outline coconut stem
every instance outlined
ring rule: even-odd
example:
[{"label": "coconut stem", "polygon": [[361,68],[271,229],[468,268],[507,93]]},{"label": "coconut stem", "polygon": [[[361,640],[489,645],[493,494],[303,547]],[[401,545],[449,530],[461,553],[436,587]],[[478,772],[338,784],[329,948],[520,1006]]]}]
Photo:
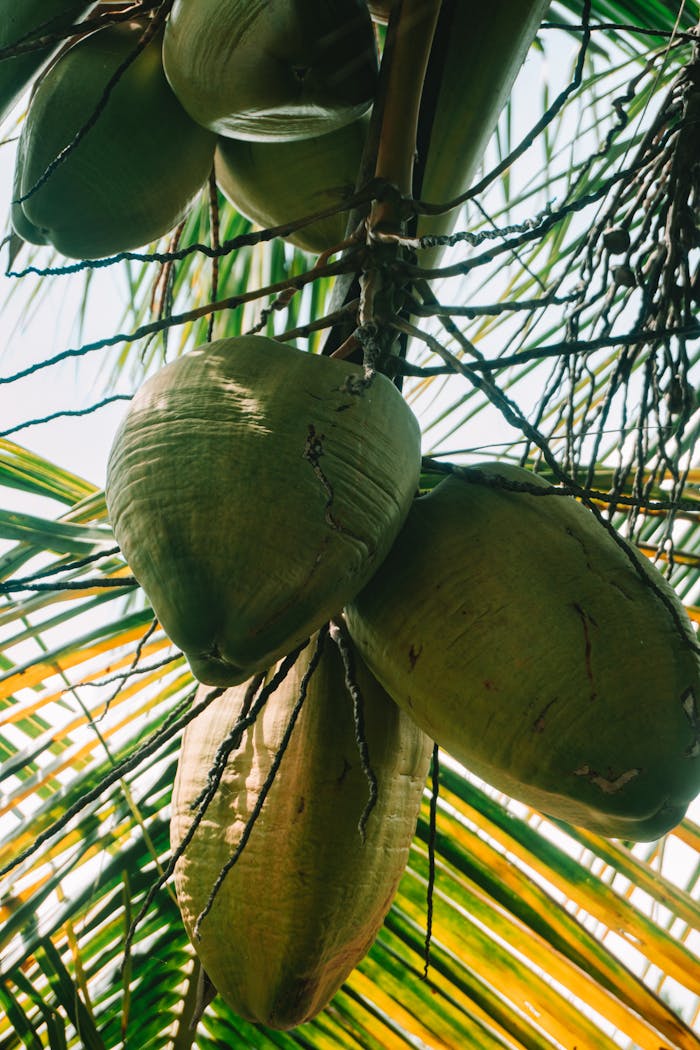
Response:
[{"label": "coconut stem", "polygon": [[[375,173],[378,178],[384,180],[395,186],[401,196],[411,196],[412,178],[420,102],[434,32],[442,0],[399,0],[390,17],[387,47],[391,46],[390,66]],[[380,229],[384,232],[400,232],[402,217],[397,200],[392,197],[374,203],[370,219],[370,229]]]}]

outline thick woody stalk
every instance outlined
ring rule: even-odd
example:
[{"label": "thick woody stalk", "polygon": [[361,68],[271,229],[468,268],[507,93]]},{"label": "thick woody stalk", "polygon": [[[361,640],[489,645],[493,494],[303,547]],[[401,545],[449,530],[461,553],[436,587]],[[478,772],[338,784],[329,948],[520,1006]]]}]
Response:
[{"label": "thick woody stalk", "polygon": [[[391,14],[389,32],[395,31],[375,174],[395,186],[401,195],[411,195],[416,136],[423,84],[435,28],[441,4],[440,0],[402,0]],[[370,218],[370,229],[380,229],[385,232],[399,232],[402,217],[395,199],[376,202]]]}]

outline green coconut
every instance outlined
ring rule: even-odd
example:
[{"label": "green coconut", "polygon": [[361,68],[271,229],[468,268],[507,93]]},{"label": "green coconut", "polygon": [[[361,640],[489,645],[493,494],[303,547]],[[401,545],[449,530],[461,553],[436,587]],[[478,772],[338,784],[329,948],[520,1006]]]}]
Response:
[{"label": "green coconut", "polygon": [[106,495],[115,536],[170,639],[184,651],[197,678],[216,685],[236,684],[290,651],[334,614],[366,583],[386,555],[408,511],[419,478],[421,441],[416,420],[394,385],[380,374],[365,386],[361,368],[342,361],[310,354],[257,335],[209,343],[169,364],[146,382],[135,398],[114,442],[108,465]]},{"label": "green coconut", "polygon": [[298,139],[324,134],[356,119],[371,106],[376,85],[377,61],[374,34],[365,0],[175,0],[167,26],[162,55],[167,77],[186,110],[198,122],[223,135],[254,139]]},{"label": "green coconut", "polygon": [[[362,697],[370,764],[377,781],[377,801],[368,818],[364,841],[358,828],[370,791],[355,739],[352,702],[345,685],[343,667],[335,645],[328,639],[280,766],[243,851],[223,881],[211,909],[194,934],[197,919],[206,906],[215,881],[238,847],[284,736],[315,642],[304,652],[289,675],[268,700],[252,728],[229,759],[216,795],[175,869],[175,886],[184,924],[207,974],[230,1007],[245,1019],[279,1029],[293,1028],[318,1014],[369,949],[390,906],[405,866],[419,811],[433,744],[393,702],[358,660],[355,670]],[[246,685],[228,690],[186,728],[172,798],[171,841],[175,849],[184,838],[193,820],[193,803],[203,791],[219,745],[228,737],[244,707]]]},{"label": "green coconut", "polygon": [[[657,838],[678,823],[700,788],[700,663],[695,635],[681,603],[665,579],[638,551],[611,533],[581,504],[555,490],[526,470],[490,463],[482,468],[497,484],[449,476],[429,494],[416,500],[400,535],[380,571],[346,610],[349,629],[367,664],[394,699],[414,716],[420,726],[471,770],[496,787],[552,816],[606,836],[640,840]],[[499,487],[498,478],[542,487],[543,496]]]},{"label": "green coconut", "polygon": [[[211,171],[216,137],[193,122],[176,99],[164,77],[160,55],[162,34],[157,34],[123,73],[98,118],[63,162],[56,166],[36,192],[31,192],[45,171],[93,117],[112,76],[137,46],[146,23],[140,21],[113,25],[96,32],[67,50],[45,74],[33,97],[18,143],[15,184],[26,199],[15,205],[15,222],[18,234],[37,243],[50,243],[65,255],[77,258],[94,258],[142,246],[172,229],[185,213]],[[19,206],[25,221],[16,212]]]},{"label": "green coconut", "polygon": [[[276,226],[334,206],[342,206],[354,191],[369,122],[366,116],[326,135],[288,142],[244,140],[220,137],[215,158],[216,179],[221,190],[238,211],[263,228]],[[286,236],[285,240],[310,252],[320,253],[333,247],[344,239],[348,211],[341,211]]]},{"label": "green coconut", "polygon": [[[467,191],[483,159],[486,146],[497,125],[499,116],[549,5],[548,0],[497,0],[486,5],[480,0],[443,0],[433,51],[426,77],[430,92],[424,103],[420,118],[419,139],[424,143],[414,171],[414,197],[433,203],[447,202]],[[440,215],[418,217],[419,236],[451,234],[460,215],[458,209]],[[419,261],[422,266],[437,266],[444,248],[420,252]]]},{"label": "green coconut", "polygon": [[[19,44],[27,44],[40,38],[64,33],[76,22],[85,16],[97,4],[84,0],[0,0],[0,50]],[[0,59],[0,122],[4,118],[30,83],[57,50],[61,43],[60,36],[55,44],[26,51]]]}]

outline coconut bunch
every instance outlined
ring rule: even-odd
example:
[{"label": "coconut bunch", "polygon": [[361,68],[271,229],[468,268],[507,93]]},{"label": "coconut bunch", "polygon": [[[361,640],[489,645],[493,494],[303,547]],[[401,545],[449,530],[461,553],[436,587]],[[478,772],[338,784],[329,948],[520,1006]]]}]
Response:
[{"label": "coconut bunch", "polygon": [[[219,134],[215,165],[218,187],[237,210],[264,229],[287,223],[314,213],[341,207],[354,190],[368,127],[368,112],[376,90],[377,54],[370,13],[364,0],[349,0],[253,3],[243,0],[176,0],[167,24],[163,49],[165,72],[182,105],[195,120]],[[287,241],[316,254],[334,247],[344,238],[346,214],[338,211],[287,236]]]},{"label": "coconut bunch", "polygon": [[[443,4],[428,72],[431,89],[421,108],[418,149],[413,180],[413,197],[433,203],[448,202],[468,190],[517,74],[547,8],[547,0],[515,5],[511,0],[495,0],[496,7],[452,0]],[[329,122],[308,138],[280,141],[259,134],[243,139],[240,128],[215,122],[208,113],[209,123],[227,136],[219,138],[214,165],[220,191],[242,213],[262,228],[277,226],[334,207],[341,208],[355,188],[369,124],[367,114],[329,133]],[[334,249],[345,236],[347,212],[341,210],[284,237],[292,244],[315,253]],[[457,223],[459,208],[436,215],[419,215],[412,231],[417,236],[450,234]],[[373,19],[385,24],[393,6],[393,0],[368,4]],[[420,253],[421,265],[436,266],[444,249],[436,248]],[[182,85],[181,100],[188,106],[188,86]],[[179,9],[176,3],[169,29],[175,25]]]},{"label": "coconut bunch", "polygon": [[[116,436],[108,464],[106,499],[116,538],[168,635],[182,648],[202,685],[194,703],[203,709],[184,735],[173,799],[172,838],[178,899],[184,922],[210,982],[241,1016],[279,1029],[307,1021],[322,1009],[371,945],[395,894],[415,828],[433,741],[388,696],[335,625],[338,642],[328,639],[326,625],[367,583],[386,557],[412,504],[421,470],[418,423],[395,386],[385,377],[341,360],[309,354],[261,336],[217,340],[181,357],[150,378],[135,397]],[[227,687],[216,701],[207,685]],[[286,655],[301,648],[295,663]]]},{"label": "coconut bunch", "polygon": [[[363,0],[268,0],[176,0],[164,21],[157,6],[147,18],[103,27],[63,49],[47,72],[38,78],[22,132],[15,171],[12,220],[16,232],[31,243],[50,244],[72,258],[94,258],[138,247],[168,232],[182,219],[215,163],[218,187],[236,209],[261,227],[272,227],[335,208],[336,212],[287,236],[290,243],[315,253],[333,249],[345,237],[346,213],[341,209],[355,188],[377,82],[377,54],[372,19],[387,20],[390,3],[369,5]],[[413,195],[432,202],[446,201],[467,190],[547,4],[542,0],[513,10],[512,0],[496,0],[500,7],[481,12],[468,3],[447,3],[438,25],[438,45],[429,75],[433,88],[423,110]],[[21,44],[47,30],[69,33],[72,21],[96,5],[66,0],[32,0],[21,6],[2,0],[8,9],[0,36],[0,45]],[[42,48],[0,60],[0,113],[36,76],[50,52]],[[417,235],[450,233],[458,214],[457,209],[439,216],[420,216]],[[440,251],[435,249],[425,264],[436,264]]]},{"label": "coconut bunch", "polygon": [[[138,392],[116,437],[109,462],[106,495],[115,535],[169,636],[182,647],[198,680],[225,690],[219,698],[202,686],[195,702],[203,708],[184,736],[174,797],[172,832],[178,899],[186,927],[211,982],[241,1016],[273,1027],[292,1028],[317,1014],[372,944],[404,870],[433,739],[487,782],[553,817],[603,835],[635,840],[657,838],[678,823],[700,786],[700,665],[697,642],[682,605],[659,572],[588,509],[530,472],[498,463],[448,477],[426,495],[416,495],[420,463],[418,425],[393,383],[341,360],[314,355],[253,335],[210,343],[164,367]],[[329,619],[349,634],[339,649],[325,634]],[[368,793],[375,801],[364,824]]]},{"label": "coconut bunch", "polygon": [[[182,218],[211,173],[218,135],[266,144],[315,139],[354,123],[354,128],[335,145],[337,164],[328,158],[308,192],[315,210],[342,202],[354,186],[366,124],[357,122],[372,104],[377,74],[377,56],[371,20],[364,0],[281,0],[255,4],[238,0],[177,0],[167,18],[160,7],[130,22],[116,22],[70,39],[74,19],[95,5],[53,1],[13,5],[5,0],[8,13],[0,31],[0,46],[18,45],[19,53],[0,61],[0,105],[4,112],[37,76],[18,147],[11,218],[16,232],[31,243],[50,244],[69,257],[92,259],[139,247],[172,230]],[[232,174],[221,176],[227,187],[244,186],[240,196],[244,213],[268,221],[268,198],[286,208],[300,191],[300,164],[316,162],[317,153],[272,155],[263,161],[243,150]],[[37,75],[50,53],[46,48],[23,52],[27,40],[42,39],[46,30],[69,36],[68,42],[41,77]],[[323,224],[299,243],[315,251],[329,238]],[[288,187],[280,197],[287,166],[292,170]],[[258,189],[260,164],[267,174]],[[332,241],[342,221],[332,225]],[[298,205],[294,215],[307,214]]]}]

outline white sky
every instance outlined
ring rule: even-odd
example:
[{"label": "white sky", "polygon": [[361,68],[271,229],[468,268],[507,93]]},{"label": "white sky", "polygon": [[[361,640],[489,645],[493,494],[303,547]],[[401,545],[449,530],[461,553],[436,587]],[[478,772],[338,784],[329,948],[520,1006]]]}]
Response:
[{"label": "white sky", "polygon": [[[51,279],[50,294],[35,311],[31,311],[31,293],[39,280],[33,277],[15,281],[11,297],[7,302],[9,279],[0,276],[0,376],[5,376],[54,354],[117,330],[124,308],[123,294],[119,292],[118,273],[97,273],[93,279],[102,287],[91,289],[91,305],[83,334],[77,330],[82,282],[68,277]],[[102,385],[98,381],[100,365],[106,363],[107,357],[98,353],[88,362],[71,360],[9,385],[0,385],[0,431],[31,418],[38,418],[64,408],[75,408],[93,403],[103,396]],[[104,483],[105,463],[114,430],[125,410],[124,401],[101,410],[87,428],[85,417],[28,428],[11,436],[12,440],[44,455],[66,469],[77,471],[100,486]],[[0,199],[4,214],[11,198],[12,147],[0,147]],[[7,251],[5,247],[0,258],[0,268],[3,274],[7,266]],[[18,265],[22,264],[24,252],[18,258]]]}]

